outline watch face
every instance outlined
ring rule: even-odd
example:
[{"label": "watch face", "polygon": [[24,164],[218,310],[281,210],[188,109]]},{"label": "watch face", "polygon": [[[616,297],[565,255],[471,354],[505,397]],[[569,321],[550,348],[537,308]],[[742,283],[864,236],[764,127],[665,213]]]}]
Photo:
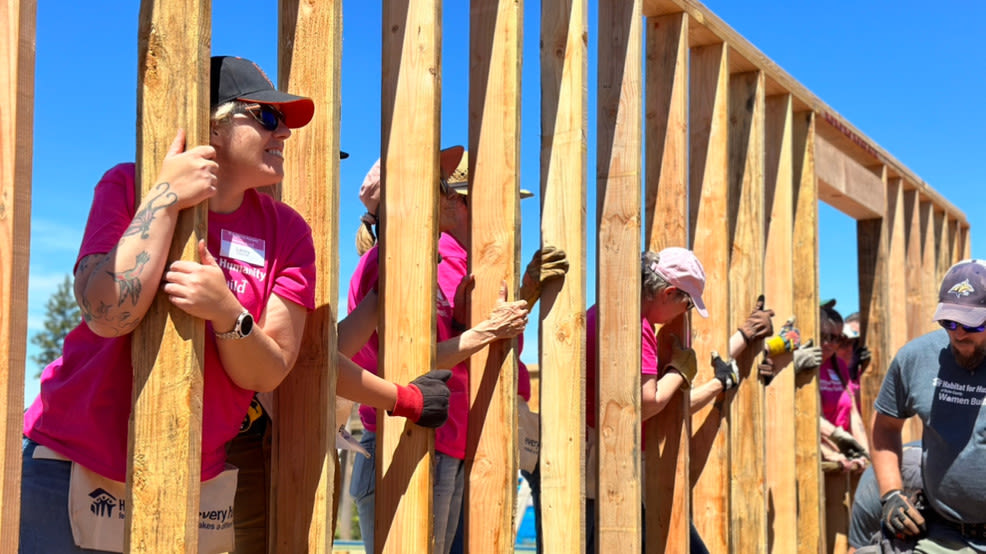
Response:
[{"label": "watch face", "polygon": [[248,336],[252,332],[252,328],[254,324],[254,320],[251,314],[247,313],[243,315],[243,316],[240,322],[240,329],[239,327],[240,336],[244,337]]}]

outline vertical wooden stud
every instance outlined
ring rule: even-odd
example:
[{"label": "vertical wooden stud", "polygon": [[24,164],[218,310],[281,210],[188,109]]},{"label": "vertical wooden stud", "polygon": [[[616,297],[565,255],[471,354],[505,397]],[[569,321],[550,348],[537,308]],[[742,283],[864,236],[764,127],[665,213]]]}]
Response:
[{"label": "vertical wooden stud", "polygon": [[0,551],[13,552],[17,550],[19,531],[23,405],[27,324],[27,295],[29,266],[35,46],[37,0],[4,0],[0,5],[0,27],[3,31],[0,43],[0,105],[5,110],[0,120],[0,301],[3,307],[0,313],[0,362],[4,369],[0,371],[0,412],[4,417],[0,477]]},{"label": "vertical wooden stud", "polygon": [[[522,21],[522,4],[509,2],[492,3],[472,0],[470,13],[469,162],[471,217],[470,272],[477,278],[470,308],[473,325],[478,323],[493,309],[502,283],[506,282],[509,291],[516,291],[520,241],[519,196],[519,149]],[[499,341],[473,355],[470,361],[470,410],[466,464],[466,551],[512,552],[514,541],[514,511],[517,484],[516,429],[517,368],[516,341]]]},{"label": "vertical wooden stud", "polygon": [[[128,453],[126,529],[123,550],[130,552],[191,551],[197,550],[203,383],[204,322],[174,308],[161,290],[131,339],[134,374]],[[207,0],[165,2],[146,0],[141,2],[138,63],[137,200],[154,186],[160,165],[178,127],[187,130],[187,145],[209,144],[209,69],[211,33],[211,3]],[[197,260],[197,240],[206,236],[207,206],[205,202],[180,214],[168,259]]]},{"label": "vertical wooden stud", "polygon": [[639,552],[642,546],[640,528],[641,514],[640,453],[641,422],[640,323],[641,165],[641,74],[642,60],[640,0],[619,0],[599,3],[599,59],[609,61],[599,66],[598,77],[597,216],[598,220],[597,289],[598,309],[596,435],[598,450],[598,492],[596,499],[597,552]]},{"label": "vertical wooden stud", "polygon": [[[818,186],[815,168],[815,120],[813,112],[797,112],[794,117],[793,133],[794,189],[794,236],[792,258],[794,273],[794,309],[803,339],[812,338],[818,344],[818,215]],[[796,471],[798,502],[797,525],[799,554],[825,552],[822,484],[820,472],[819,445],[819,431],[820,401],[817,372],[805,372],[795,376],[795,403]]]},{"label": "vertical wooden stud", "polygon": [[[765,126],[765,211],[767,215],[765,231],[764,283],[767,306],[775,311],[775,329],[794,313],[793,216],[793,127],[792,96],[788,94],[766,97]],[[780,372],[765,389],[766,508],[767,530],[765,548],[767,552],[796,552],[798,543],[797,528],[797,497],[795,451],[795,392],[794,385],[795,377],[793,368],[779,367]]]},{"label": "vertical wooden stud", "polygon": [[[903,181],[899,178],[887,179],[887,189],[885,217],[887,221],[888,239],[888,263],[890,268],[896,268],[888,272],[888,298],[893,299],[907,298],[908,274],[898,268],[906,268],[906,243]],[[868,429],[873,416],[873,403],[877,396],[889,363],[898,350],[908,339],[907,331],[908,307],[904,302],[890,301],[887,305],[888,313],[886,322],[888,343],[885,358],[886,362],[878,365],[871,363],[867,371],[862,377],[860,396],[861,400],[859,407],[864,424]],[[865,344],[869,344],[867,328],[861,328],[861,341]]]},{"label": "vertical wooden stud", "polygon": [[[711,318],[696,317],[692,319],[692,346],[700,360],[709,360],[711,350],[723,348],[728,339],[729,287],[728,279],[723,279],[729,270],[728,201],[728,91],[727,48],[724,43],[692,48],[690,74],[690,167],[689,194],[692,249],[703,265],[707,278],[703,298]],[[693,506],[694,523],[710,552],[729,552],[728,524],[730,488],[729,479],[728,411],[719,397],[713,404],[692,414],[691,475],[694,496],[703,498],[702,504]],[[713,377],[712,368],[702,362],[694,382],[703,383]]]},{"label": "vertical wooden stud", "polygon": [[[400,383],[409,382],[425,368],[435,367],[435,314],[438,169],[440,106],[440,4],[436,1],[413,2],[398,0],[385,3],[383,13],[382,127],[381,272],[380,370],[383,378]],[[381,417],[378,421],[376,484],[375,550],[390,553],[431,552],[433,540],[431,460],[435,433],[398,418]]]},{"label": "vertical wooden stud", "polygon": [[279,89],[313,98],[316,108],[314,118],[306,127],[294,131],[285,151],[285,181],[281,194],[283,200],[297,209],[311,225],[316,249],[317,276],[314,311],[309,316],[296,365],[275,392],[269,527],[272,552],[332,552],[335,504],[334,489],[338,468],[334,439],[335,422],[336,326],[338,315],[338,229],[339,157],[330,154],[339,151],[340,82],[342,21],[340,0],[314,4],[308,9],[301,10],[298,0],[279,0]]},{"label": "vertical wooden stud", "polygon": [[[889,321],[892,287],[891,274],[891,235],[895,221],[890,217],[889,200],[884,203],[884,217],[857,221],[859,291],[862,337],[872,354],[871,366],[886,367],[893,354],[889,350],[891,326]],[[826,494],[832,496],[826,499],[830,515],[827,524],[828,539],[835,542],[829,544],[830,549],[843,548],[848,545],[849,507],[840,505],[840,500],[846,493],[846,486],[841,484],[837,491],[834,483],[827,483]],[[861,396],[871,403],[879,389],[879,382],[874,374],[863,376]],[[878,172],[884,184],[884,194],[887,194],[887,169],[882,165]],[[828,476],[826,480],[844,482],[846,476],[842,474]]]},{"label": "vertical wooden stud", "polygon": [[922,246],[920,216],[920,195],[916,189],[903,191],[904,229],[905,233],[906,283],[907,340],[911,340],[924,333],[925,327],[925,321],[928,317],[926,308],[923,304],[923,283],[925,279],[922,264]]},{"label": "vertical wooden stud", "polygon": [[585,448],[585,276],[587,88],[587,0],[544,0],[541,9],[541,210],[542,242],[562,248],[567,254],[571,266],[563,283],[549,283],[542,292],[540,344],[540,401],[542,426],[540,460],[543,543],[546,552],[583,552],[585,540]]},{"label": "vertical wooden stud", "polygon": [[[687,43],[689,18],[683,13],[647,18],[646,115],[645,126],[646,134],[645,237],[647,249],[656,252],[668,246],[684,246],[688,244],[688,110],[688,52]],[[652,446],[645,451],[644,472],[645,480],[647,552],[685,552],[689,550],[691,505],[689,471],[690,408],[688,391],[680,391],[658,415],[645,422],[645,443]],[[686,336],[687,317],[665,324],[678,336]]]},{"label": "vertical wooden stud", "polygon": [[[729,202],[729,317],[732,329],[739,327],[749,314],[758,295],[763,293],[764,219],[764,113],[765,105],[764,78],[762,72],[749,72],[731,75],[729,83]],[[764,389],[753,370],[759,354],[756,348],[747,348],[737,359],[741,374],[745,376],[746,383],[725,395],[732,396],[729,406],[731,413],[729,432],[729,481],[731,488],[729,522],[730,541],[734,552],[754,552],[766,544]]]},{"label": "vertical wooden stud", "polygon": [[918,209],[920,218],[921,238],[921,260],[922,272],[921,303],[923,307],[923,312],[920,320],[921,324],[922,334],[939,328],[929,316],[933,314],[938,302],[940,280],[933,277],[937,275],[937,244],[934,211],[934,203],[927,199],[921,199]]}]

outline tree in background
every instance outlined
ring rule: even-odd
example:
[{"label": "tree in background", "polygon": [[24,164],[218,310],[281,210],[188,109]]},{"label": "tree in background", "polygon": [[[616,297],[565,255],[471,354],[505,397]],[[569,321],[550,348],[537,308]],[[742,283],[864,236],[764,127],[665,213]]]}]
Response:
[{"label": "tree in background", "polygon": [[77,326],[81,319],[79,308],[74,295],[72,279],[66,274],[64,281],[47,301],[44,329],[31,337],[31,342],[40,348],[40,352],[30,358],[39,366],[35,378],[40,377],[42,370],[50,363],[61,355],[64,338],[73,329]]}]

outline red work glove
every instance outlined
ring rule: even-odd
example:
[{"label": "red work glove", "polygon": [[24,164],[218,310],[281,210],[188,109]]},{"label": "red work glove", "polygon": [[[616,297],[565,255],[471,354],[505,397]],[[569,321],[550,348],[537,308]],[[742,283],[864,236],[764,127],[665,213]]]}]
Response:
[{"label": "red work glove", "polygon": [[397,400],[393,409],[387,412],[390,416],[403,417],[423,427],[436,428],[444,424],[448,416],[449,389],[446,383],[453,373],[448,370],[434,370],[415,379],[406,386],[397,385]]}]

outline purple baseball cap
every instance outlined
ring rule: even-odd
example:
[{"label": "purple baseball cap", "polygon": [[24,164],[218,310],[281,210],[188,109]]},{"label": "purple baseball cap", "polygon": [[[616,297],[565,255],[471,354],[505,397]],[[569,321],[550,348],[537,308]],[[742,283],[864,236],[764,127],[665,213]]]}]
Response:
[{"label": "purple baseball cap", "polygon": [[939,294],[939,303],[933,318],[937,321],[951,320],[966,326],[977,326],[986,322],[986,262],[974,259],[960,261],[953,265],[948,271],[942,281]]},{"label": "purple baseball cap", "polygon": [[705,272],[700,262],[693,252],[687,249],[679,247],[668,247],[658,253],[659,261],[651,266],[652,270],[661,276],[671,285],[687,294],[693,302],[696,311],[703,317],[708,317],[708,313],[701,297],[705,284]]}]

